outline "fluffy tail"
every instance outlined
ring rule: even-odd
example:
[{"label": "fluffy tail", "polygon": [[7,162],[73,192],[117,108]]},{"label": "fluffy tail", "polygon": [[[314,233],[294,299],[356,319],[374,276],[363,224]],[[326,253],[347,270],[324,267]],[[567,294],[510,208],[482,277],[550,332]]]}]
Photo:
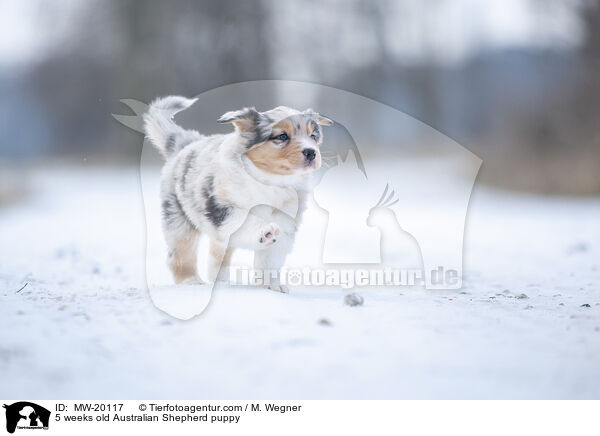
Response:
[{"label": "fluffy tail", "polygon": [[147,112],[144,116],[144,129],[146,135],[163,156],[166,160],[178,153],[182,148],[201,137],[197,131],[184,129],[173,121],[173,116],[177,113],[191,106],[197,100],[178,96],[167,96],[169,97],[160,98],[151,103]]}]

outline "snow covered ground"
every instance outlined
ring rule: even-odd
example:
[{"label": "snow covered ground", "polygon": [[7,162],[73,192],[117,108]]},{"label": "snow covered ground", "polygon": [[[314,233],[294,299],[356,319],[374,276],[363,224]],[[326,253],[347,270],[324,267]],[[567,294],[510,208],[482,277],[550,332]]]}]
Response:
[{"label": "snow covered ground", "polygon": [[179,321],[154,307],[145,288],[145,225],[139,173],[136,169],[64,168],[31,169],[28,175],[33,193],[22,201],[0,208],[0,398],[299,398],[308,399],[331,398],[600,398],[600,199],[549,198],[505,193],[476,186],[471,202],[465,236],[464,287],[458,291],[376,288],[354,290],[364,297],[364,306],[350,307],[344,304],[345,289],[296,288],[288,295],[244,287],[218,289],[205,313],[189,321]]}]

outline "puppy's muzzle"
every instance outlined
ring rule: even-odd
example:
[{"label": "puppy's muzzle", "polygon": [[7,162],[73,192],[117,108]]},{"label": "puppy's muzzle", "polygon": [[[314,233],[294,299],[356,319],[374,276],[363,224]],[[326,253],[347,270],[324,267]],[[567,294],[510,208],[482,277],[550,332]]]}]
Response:
[{"label": "puppy's muzzle", "polygon": [[312,162],[316,157],[316,153],[315,149],[309,148],[305,148],[307,149],[302,150],[302,154],[303,154],[307,162]]}]

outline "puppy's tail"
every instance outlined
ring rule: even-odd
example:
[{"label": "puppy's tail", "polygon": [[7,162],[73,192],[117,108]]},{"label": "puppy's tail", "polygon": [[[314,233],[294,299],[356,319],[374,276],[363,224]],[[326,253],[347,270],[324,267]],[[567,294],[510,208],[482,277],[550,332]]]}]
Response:
[{"label": "puppy's tail", "polygon": [[182,148],[203,136],[195,130],[187,130],[176,124],[173,120],[173,116],[177,113],[189,107],[196,102],[197,99],[190,99],[179,96],[167,96],[169,97],[160,98],[151,103],[147,112],[144,116],[144,129],[146,135],[163,156],[166,160],[177,154]]}]

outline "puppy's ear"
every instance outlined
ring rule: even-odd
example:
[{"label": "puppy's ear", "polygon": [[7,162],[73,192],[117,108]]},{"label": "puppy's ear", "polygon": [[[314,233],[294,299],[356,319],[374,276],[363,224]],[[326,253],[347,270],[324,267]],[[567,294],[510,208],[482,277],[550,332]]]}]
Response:
[{"label": "puppy's ear", "polygon": [[217,121],[220,123],[232,123],[239,130],[243,132],[248,132],[253,130],[260,123],[261,113],[257,111],[254,107],[250,107],[234,111],[230,111],[222,115]]},{"label": "puppy's ear", "polygon": [[314,109],[308,109],[304,112],[306,113],[312,117],[319,125],[329,126],[333,125],[333,121],[330,119],[321,115],[313,110]]}]

